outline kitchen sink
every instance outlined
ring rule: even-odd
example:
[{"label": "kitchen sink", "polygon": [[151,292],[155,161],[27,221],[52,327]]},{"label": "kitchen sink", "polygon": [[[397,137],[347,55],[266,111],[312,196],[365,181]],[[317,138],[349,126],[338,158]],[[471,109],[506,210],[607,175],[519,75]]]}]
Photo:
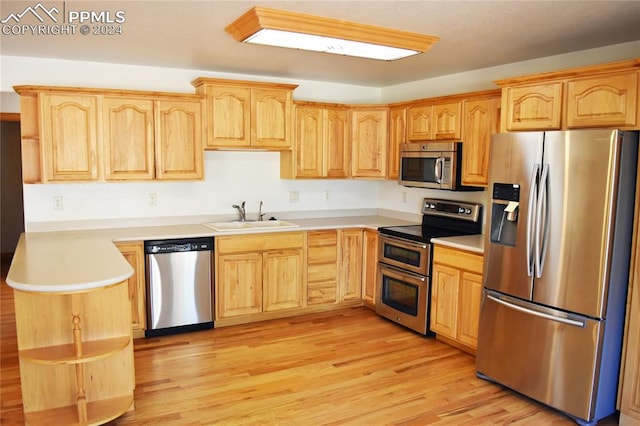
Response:
[{"label": "kitchen sink", "polygon": [[272,229],[292,228],[299,227],[299,225],[289,222],[281,220],[268,220],[266,221],[248,221],[214,222],[204,223],[203,225],[208,227],[216,231],[228,231],[249,230]]}]

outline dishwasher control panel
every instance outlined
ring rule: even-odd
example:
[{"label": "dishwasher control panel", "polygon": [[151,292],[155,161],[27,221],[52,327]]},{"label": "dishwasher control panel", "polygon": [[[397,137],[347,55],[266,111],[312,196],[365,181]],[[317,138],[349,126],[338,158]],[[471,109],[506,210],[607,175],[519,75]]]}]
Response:
[{"label": "dishwasher control panel", "polygon": [[145,254],[166,253],[186,252],[193,251],[213,251],[213,237],[199,237],[201,238],[179,239],[145,241],[144,246]]}]

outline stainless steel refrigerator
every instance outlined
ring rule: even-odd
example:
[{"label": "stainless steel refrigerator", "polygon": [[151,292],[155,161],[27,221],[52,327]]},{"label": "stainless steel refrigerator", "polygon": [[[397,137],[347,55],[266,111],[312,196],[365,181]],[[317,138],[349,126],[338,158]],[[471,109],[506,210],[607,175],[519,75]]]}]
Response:
[{"label": "stainless steel refrigerator", "polygon": [[593,424],[615,412],[629,272],[636,173],[638,157],[638,131],[587,130],[497,134],[493,136],[490,163],[490,189],[492,193],[485,247],[485,263],[476,365],[478,376],[500,383],[522,394],[562,411],[581,424]]}]

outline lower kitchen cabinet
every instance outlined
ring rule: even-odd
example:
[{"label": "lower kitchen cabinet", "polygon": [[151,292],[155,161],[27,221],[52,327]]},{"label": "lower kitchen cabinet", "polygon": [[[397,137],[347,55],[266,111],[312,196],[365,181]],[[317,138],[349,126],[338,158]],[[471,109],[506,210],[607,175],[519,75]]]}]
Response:
[{"label": "lower kitchen cabinet", "polygon": [[308,231],[307,236],[307,305],[313,305],[335,303],[337,299],[338,259],[338,230],[321,230],[319,231]]},{"label": "lower kitchen cabinet", "polygon": [[377,274],[377,261],[378,239],[378,231],[375,230],[365,229],[363,236],[363,281],[363,292],[362,297],[365,305],[372,308],[375,307],[376,286]]},{"label": "lower kitchen cabinet", "polygon": [[229,325],[269,318],[268,314],[272,312],[303,307],[306,303],[306,289],[304,277],[304,248],[305,234],[301,231],[280,233],[258,234],[217,237],[215,247],[215,320],[217,326]]},{"label": "lower kitchen cabinet", "polygon": [[436,245],[434,248],[432,278],[431,329],[436,333],[438,338],[471,353],[475,353],[476,348],[482,286],[483,255]]},{"label": "lower kitchen cabinet", "polygon": [[115,244],[116,246],[134,270],[133,275],[127,280],[131,309],[132,329],[134,338],[139,338],[144,337],[146,326],[146,295],[145,272],[143,242],[124,242]]},{"label": "lower kitchen cabinet", "polygon": [[338,284],[339,290],[339,301],[358,300],[362,300],[362,276],[363,254],[363,229],[359,228],[357,229],[343,229],[339,230],[340,247],[340,260]]}]

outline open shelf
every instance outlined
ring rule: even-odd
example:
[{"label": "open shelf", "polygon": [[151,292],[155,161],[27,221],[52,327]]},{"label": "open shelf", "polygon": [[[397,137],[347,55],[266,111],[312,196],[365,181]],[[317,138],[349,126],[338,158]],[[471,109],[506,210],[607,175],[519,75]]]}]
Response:
[{"label": "open shelf", "polygon": [[73,343],[22,350],[18,352],[22,359],[44,364],[74,364],[94,361],[111,355],[118,352],[126,347],[131,339],[129,336],[118,337],[99,340],[82,342],[82,348],[83,352],[81,356],[76,356],[75,352],[76,347]]},{"label": "open shelf", "polygon": [[105,423],[118,417],[133,407],[133,396],[125,396],[87,403],[87,422],[80,422],[78,418],[78,409],[76,405],[61,407],[35,412],[25,413],[25,419],[27,424],[46,424],[69,425],[96,425]]}]

